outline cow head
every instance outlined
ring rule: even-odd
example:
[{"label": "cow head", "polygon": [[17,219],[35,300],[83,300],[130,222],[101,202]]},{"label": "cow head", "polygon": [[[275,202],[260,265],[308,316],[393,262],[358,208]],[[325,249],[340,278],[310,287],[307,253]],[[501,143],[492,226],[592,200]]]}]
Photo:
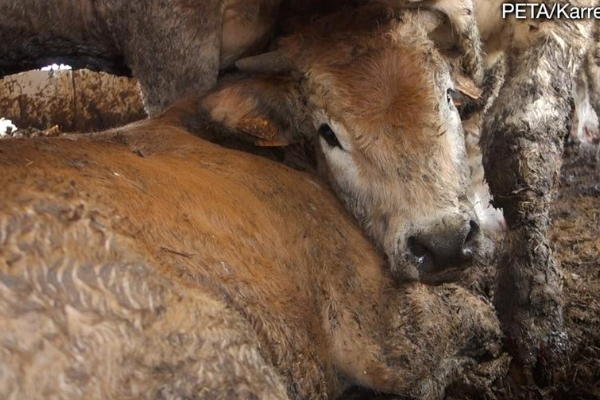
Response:
[{"label": "cow head", "polygon": [[481,235],[477,218],[466,196],[467,174],[464,139],[459,114],[453,102],[455,87],[448,65],[427,35],[435,18],[425,12],[406,12],[401,14],[386,7],[374,5],[321,18],[280,40],[276,52],[238,61],[238,67],[250,75],[224,84],[203,100],[210,117],[230,130],[254,135],[262,145],[280,145],[303,140],[310,140],[317,153],[318,167],[339,197],[374,241],[387,256],[394,276],[400,280],[417,280],[433,283],[454,279],[458,271],[469,264],[478,251]]}]

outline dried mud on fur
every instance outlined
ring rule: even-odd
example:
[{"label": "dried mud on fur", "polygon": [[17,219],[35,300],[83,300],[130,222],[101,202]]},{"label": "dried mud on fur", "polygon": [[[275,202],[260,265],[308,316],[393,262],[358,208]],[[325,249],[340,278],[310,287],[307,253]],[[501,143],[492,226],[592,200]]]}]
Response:
[{"label": "dried mud on fur", "polygon": [[[551,221],[549,237],[555,259],[561,268],[563,293],[565,326],[569,339],[567,354],[567,362],[562,368],[558,368],[558,375],[553,386],[541,388],[533,387],[517,387],[508,379],[491,389],[497,400],[529,399],[576,400],[600,400],[600,176],[595,155],[596,146],[567,143],[564,149],[564,161],[561,171],[559,192],[550,209],[550,217]],[[474,290],[488,297],[493,296],[494,270],[489,266],[474,271],[471,279],[467,284]],[[454,393],[453,397],[448,396],[447,399],[470,398]]]}]

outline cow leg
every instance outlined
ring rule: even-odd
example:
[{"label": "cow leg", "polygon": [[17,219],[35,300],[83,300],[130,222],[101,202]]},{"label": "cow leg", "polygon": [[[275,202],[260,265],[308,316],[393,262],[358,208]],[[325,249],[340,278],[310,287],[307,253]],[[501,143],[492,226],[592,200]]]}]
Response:
[{"label": "cow leg", "polygon": [[549,206],[556,192],[562,160],[563,138],[567,132],[572,112],[570,97],[573,80],[585,53],[591,29],[590,22],[561,20],[543,21],[537,26],[513,24],[513,46],[507,53],[508,70],[505,83],[484,124],[481,141],[485,174],[494,198],[494,206],[503,208],[509,229],[498,265],[498,287],[495,301],[516,367],[524,367],[524,377],[531,383],[545,384],[552,379],[552,367],[561,367],[568,339],[564,326],[559,268],[552,254],[547,234],[549,227]]},{"label": "cow leg", "polygon": [[456,35],[457,45],[461,52],[463,70],[477,85],[481,84],[484,76],[481,49],[481,39],[475,16],[473,0],[378,0],[394,7],[418,7],[422,6],[429,7],[438,11],[447,16],[451,27]]},{"label": "cow leg", "polygon": [[461,52],[463,70],[473,79],[476,84],[481,84],[483,79],[483,68],[481,48],[481,39],[475,16],[473,1],[471,0],[450,1],[444,0],[438,0],[433,3],[432,8],[436,9],[448,16],[449,21],[457,36],[457,45]]},{"label": "cow leg", "polygon": [[157,0],[148,2],[141,18],[132,18],[129,29],[131,36],[124,50],[127,63],[130,67],[133,75],[139,79],[147,110],[151,116],[159,113],[175,101],[192,93],[203,92],[213,87],[216,83],[219,69],[222,4],[221,0],[209,0],[205,1],[187,0],[166,2]]},{"label": "cow leg", "polygon": [[94,2],[90,1],[77,2],[77,6],[64,0],[53,2],[52,8],[45,2],[30,0],[2,0],[0,4],[0,76],[6,75],[44,66],[53,63],[64,63],[76,68],[89,68],[124,75],[132,74],[139,79],[149,114],[156,114],[178,99],[194,92],[201,92],[215,86],[219,68],[223,4],[222,0],[134,1]]}]

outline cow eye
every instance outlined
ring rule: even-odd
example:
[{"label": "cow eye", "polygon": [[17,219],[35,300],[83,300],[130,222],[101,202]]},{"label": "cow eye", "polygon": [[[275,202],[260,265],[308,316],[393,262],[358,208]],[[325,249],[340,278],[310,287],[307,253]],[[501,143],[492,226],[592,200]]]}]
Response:
[{"label": "cow eye", "polygon": [[318,131],[320,136],[327,142],[329,146],[333,147],[337,147],[343,150],[343,149],[337,137],[331,127],[327,124],[324,124],[320,126]]}]

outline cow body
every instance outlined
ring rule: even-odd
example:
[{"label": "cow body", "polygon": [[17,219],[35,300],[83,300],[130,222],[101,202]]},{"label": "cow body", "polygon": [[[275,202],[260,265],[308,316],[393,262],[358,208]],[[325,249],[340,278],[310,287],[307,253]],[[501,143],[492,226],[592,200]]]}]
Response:
[{"label": "cow body", "polygon": [[33,399],[55,396],[66,398],[320,398],[337,394],[351,381],[382,391],[438,399],[460,370],[487,354],[497,355],[499,328],[490,306],[455,286],[426,287],[419,284],[395,286],[380,257],[326,187],[313,177],[258,157],[216,146],[193,136],[178,127],[152,121],[123,129],[110,140],[68,139],[4,140],[0,142],[1,184],[3,188],[0,211],[0,377],[0,397]]}]

